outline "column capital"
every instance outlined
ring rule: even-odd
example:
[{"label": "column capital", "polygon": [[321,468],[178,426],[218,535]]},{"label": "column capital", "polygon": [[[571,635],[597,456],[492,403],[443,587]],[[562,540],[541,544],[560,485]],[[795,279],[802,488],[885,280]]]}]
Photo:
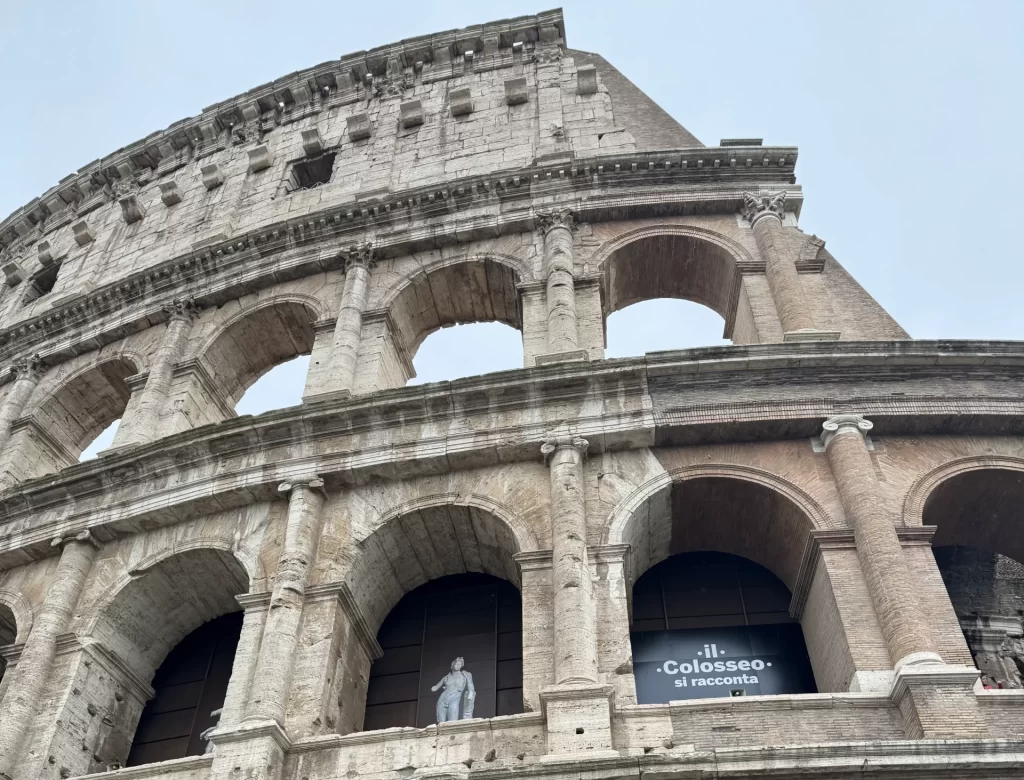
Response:
[{"label": "column capital", "polygon": [[190,322],[195,319],[198,315],[200,308],[195,302],[194,298],[190,296],[185,298],[174,298],[169,304],[165,304],[161,309],[168,315],[170,321],[180,320],[181,321]]},{"label": "column capital", "polygon": [[823,432],[820,437],[826,449],[834,437],[843,433],[855,432],[863,439],[867,432],[873,428],[873,423],[858,414],[840,414],[830,418],[823,423]]},{"label": "column capital", "polygon": [[541,232],[545,235],[553,229],[559,227],[563,227],[571,231],[576,229],[578,223],[576,213],[572,210],[568,208],[554,208],[556,209],[536,210],[536,220]]},{"label": "column capital", "polygon": [[565,436],[551,437],[544,441],[541,447],[541,452],[546,464],[551,456],[560,449],[567,448],[572,448],[576,450],[580,453],[581,457],[586,455],[589,444],[588,440],[581,437]]},{"label": "column capital", "polygon": [[324,480],[317,476],[310,478],[304,478],[291,481],[286,481],[279,484],[278,491],[283,494],[290,494],[295,488],[305,488],[326,496],[326,492],[324,488]]},{"label": "column capital", "polygon": [[753,225],[762,218],[770,216],[783,220],[784,214],[786,191],[765,195],[749,193],[743,193],[743,204],[741,208],[741,215]]},{"label": "column capital", "polygon": [[97,549],[101,546],[99,541],[91,534],[90,530],[86,529],[75,534],[58,536],[51,540],[51,547],[62,548],[73,542],[77,542],[89,545]]},{"label": "column capital", "polygon": [[29,379],[34,382],[38,382],[45,370],[40,356],[37,352],[29,356],[20,358],[13,363],[10,370],[19,379]]},{"label": "column capital", "polygon": [[366,243],[353,245],[341,251],[340,256],[343,262],[346,273],[353,267],[369,268],[379,259],[378,254],[371,243]]}]

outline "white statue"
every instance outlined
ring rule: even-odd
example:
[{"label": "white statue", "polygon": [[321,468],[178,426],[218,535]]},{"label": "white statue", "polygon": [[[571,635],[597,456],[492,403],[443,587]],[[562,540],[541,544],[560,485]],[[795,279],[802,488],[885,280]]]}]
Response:
[{"label": "white statue", "polygon": [[223,711],[223,707],[210,712],[211,717],[215,717],[216,719],[215,723],[200,734],[200,739],[206,742],[204,754],[212,754],[214,751],[214,743],[209,740],[209,735],[218,728],[220,718]]},{"label": "white statue", "polygon": [[444,689],[436,702],[437,723],[473,718],[476,693],[473,681],[472,674],[464,670],[464,661],[463,657],[457,657],[451,664],[451,671],[430,689],[435,693],[443,687]]}]

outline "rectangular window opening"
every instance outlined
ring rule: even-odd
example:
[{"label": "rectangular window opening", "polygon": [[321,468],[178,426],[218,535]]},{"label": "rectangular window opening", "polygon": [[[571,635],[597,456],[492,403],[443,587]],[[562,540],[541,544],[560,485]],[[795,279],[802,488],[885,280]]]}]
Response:
[{"label": "rectangular window opening", "polygon": [[333,168],[336,156],[336,152],[327,152],[315,158],[293,163],[288,182],[290,191],[310,189],[329,183],[333,173]]}]

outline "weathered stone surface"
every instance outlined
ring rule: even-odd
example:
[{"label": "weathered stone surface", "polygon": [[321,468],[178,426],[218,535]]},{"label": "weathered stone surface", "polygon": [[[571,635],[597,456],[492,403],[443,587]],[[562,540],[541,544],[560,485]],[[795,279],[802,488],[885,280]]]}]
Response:
[{"label": "weathered stone surface", "polygon": [[[567,49],[558,11],[399,42],[297,73],[220,104],[78,172],[0,224],[0,264],[11,287],[0,299],[0,660],[0,777],[34,778],[98,774],[126,759],[157,668],[190,631],[240,607],[245,615],[212,754],[109,775],[197,780],[474,777],[805,776],[1011,776],[1024,761],[1020,626],[1024,449],[1024,348],[1019,343],[914,341],[797,222],[803,194],[793,182],[797,150],[741,139],[706,148],[599,56]],[[766,567],[790,590],[819,693],[638,705],[630,640],[632,584],[666,556],[698,549],[740,554]],[[369,671],[381,652],[376,633],[405,592],[441,576],[481,571],[517,584],[522,596],[522,714],[363,733]],[[633,303],[667,296],[699,302],[720,314],[731,345],[604,361],[606,318]],[[491,320],[522,332],[522,370],[407,388],[422,340],[444,326]],[[234,410],[245,389],[276,364],[309,354],[303,405],[239,419]],[[89,463],[76,462],[95,435],[120,418],[115,446]],[[936,546],[987,552],[932,555]],[[282,175],[249,176],[279,161]]]}]

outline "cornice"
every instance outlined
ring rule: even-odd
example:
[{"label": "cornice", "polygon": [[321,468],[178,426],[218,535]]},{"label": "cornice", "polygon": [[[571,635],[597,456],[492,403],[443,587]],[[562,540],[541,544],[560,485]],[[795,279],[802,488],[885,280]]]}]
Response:
[{"label": "cornice", "polygon": [[[538,463],[538,449],[551,430],[542,410],[572,404],[589,412],[574,420],[570,434],[587,438],[594,453],[642,447],[675,446],[689,435],[704,443],[803,438],[820,429],[821,421],[846,407],[871,408],[878,435],[959,435],[1024,434],[1024,404],[1010,384],[1007,397],[953,396],[894,396],[884,383],[898,383],[924,375],[991,377],[998,382],[1024,379],[1024,343],[935,342],[839,343],[760,344],[726,349],[717,359],[732,371],[724,376],[712,370],[704,349],[662,353],[645,358],[547,365],[463,380],[382,391],[371,395],[319,401],[254,417],[238,418],[180,433],[126,452],[120,451],[17,485],[0,497],[0,568],[51,555],[50,539],[88,528],[103,542],[143,523],[166,523],[259,501],[276,500],[276,484],[311,473],[321,474],[330,492],[380,479],[384,474],[403,479],[491,464]],[[814,398],[824,349],[855,373],[857,353],[872,370],[862,376],[878,395],[867,398],[832,397],[810,402],[791,400],[782,390]],[[766,378],[761,365],[777,361],[786,368],[772,373],[777,398],[761,405],[757,418],[737,417],[734,403],[713,403],[737,382]],[[674,381],[708,399],[701,416],[681,422],[658,411],[673,390],[651,389],[652,366],[664,377],[670,362],[675,363]],[[486,415],[487,425],[465,425],[466,420]],[[592,400],[616,398],[614,411]],[[888,351],[890,360],[881,366],[872,357]],[[701,361],[706,371],[691,371]]]},{"label": "cornice", "polygon": [[[792,182],[797,153],[795,147],[759,148],[769,167],[704,166],[747,150],[728,147],[617,154],[537,164],[528,168],[454,180],[345,203],[270,224],[208,244],[65,301],[50,310],[0,330],[0,362],[36,350],[49,365],[168,319],[165,307],[183,296],[192,297],[201,308],[213,307],[237,297],[240,286],[248,292],[276,285],[285,269],[289,276],[344,270],[346,249],[371,240],[380,256],[393,256],[481,238],[535,230],[539,212],[555,206],[572,207],[582,221],[597,222],[653,216],[734,213],[742,207],[744,192],[785,189],[788,205],[798,212],[803,194]],[[449,219],[437,225],[438,216]]]},{"label": "cornice", "polygon": [[0,222],[0,247],[31,235],[44,225],[66,217],[68,211],[83,213],[101,190],[109,191],[119,181],[136,182],[179,167],[189,160],[236,141],[232,133],[246,133],[248,128],[286,124],[320,111],[375,96],[380,91],[374,87],[389,82],[389,70],[400,69],[409,81],[426,83],[455,77],[465,71],[462,59],[466,50],[478,53],[476,70],[488,69],[486,59],[511,62],[513,45],[533,44],[544,37],[565,40],[565,29],[561,9],[416,37],[362,51],[297,72],[205,108],[199,116],[187,118],[86,165]]}]

